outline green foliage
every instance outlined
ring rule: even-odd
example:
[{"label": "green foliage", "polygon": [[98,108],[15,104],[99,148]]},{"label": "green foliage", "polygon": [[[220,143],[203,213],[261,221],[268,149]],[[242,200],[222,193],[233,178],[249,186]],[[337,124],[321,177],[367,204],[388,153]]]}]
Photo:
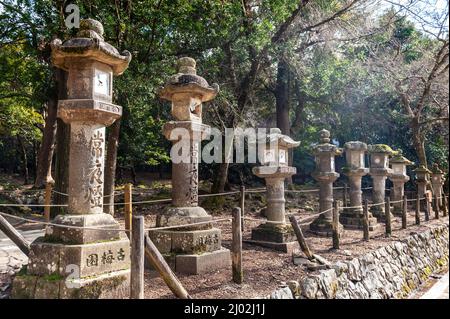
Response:
[{"label": "green foliage", "polygon": [[[287,36],[272,44],[272,38],[279,27],[298,6],[299,0],[230,1],[180,0],[171,1],[149,0],[136,1],[81,0],[73,2],[80,6],[82,18],[91,17],[103,22],[106,40],[120,50],[129,50],[134,56],[127,71],[114,80],[113,102],[124,107],[119,143],[118,166],[151,169],[169,162],[170,143],[162,135],[162,125],[171,118],[169,102],[158,99],[158,91],[175,71],[175,61],[182,56],[191,56],[197,60],[197,72],[211,83],[217,82],[222,90],[213,102],[204,105],[204,122],[216,127],[231,126],[275,127],[275,95],[278,62],[285,61],[289,67],[289,87],[290,119],[293,124],[291,136],[302,144],[294,150],[294,163],[300,175],[308,176],[315,166],[310,147],[319,142],[318,133],[323,127],[331,131],[333,141],[340,145],[350,140],[360,140],[370,144],[386,144],[394,149],[403,148],[405,157],[417,161],[408,120],[393,83],[373,71],[368,63],[376,57],[382,57],[398,50],[402,57],[401,65],[411,65],[432,54],[438,43],[419,31],[407,18],[398,18],[393,10],[377,16],[375,24],[387,27],[352,41],[325,41],[299,48],[322,37],[351,37],[350,26],[356,28],[367,19],[375,19],[356,9],[348,12],[321,27],[306,31],[301,29],[331,16],[343,8],[349,1],[339,0],[316,0],[306,6],[299,19],[292,22]],[[19,136],[24,138],[31,154],[31,145],[42,138],[41,130],[46,113],[46,104],[55,91],[52,75],[49,43],[54,36],[64,39],[74,35],[77,30],[67,30],[64,25],[64,2],[48,0],[4,0],[0,21],[0,147],[5,162],[13,162],[17,156],[12,140]],[[448,150],[448,137],[445,130],[429,126],[426,132],[426,146],[430,162],[436,161],[448,166],[445,156]],[[238,97],[256,58],[267,62],[257,75],[250,90],[248,103],[240,111]],[[235,174],[249,174],[249,166],[243,169],[241,165],[232,165]],[[203,171],[208,172],[216,166],[206,165]],[[427,105],[426,112],[433,115],[433,109]],[[267,53],[259,56],[264,47]],[[252,7],[245,9],[245,3]]]}]

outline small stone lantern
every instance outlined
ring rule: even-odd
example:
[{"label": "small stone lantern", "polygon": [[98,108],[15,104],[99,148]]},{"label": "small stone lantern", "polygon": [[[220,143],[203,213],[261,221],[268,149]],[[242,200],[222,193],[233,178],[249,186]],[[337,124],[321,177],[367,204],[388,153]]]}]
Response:
[{"label": "small stone lantern", "polygon": [[[344,144],[345,155],[346,159],[346,165],[343,169],[343,173],[349,178],[350,190],[350,208],[344,209],[340,216],[340,220],[344,227],[352,229],[361,229],[363,226],[362,191],[361,186],[362,176],[366,175],[369,171],[369,169],[365,167],[365,154],[367,150],[367,146],[365,143],[358,141],[352,141]],[[377,221],[369,211],[369,230],[373,230]]]},{"label": "small stone lantern", "polygon": [[[431,185],[430,184],[430,178],[429,178],[431,171],[423,165],[418,166],[414,171],[416,174],[417,191],[418,193],[417,195],[421,198],[426,197],[427,186]],[[426,209],[426,201],[427,200],[423,199],[419,202],[421,203],[421,211],[425,211]]]},{"label": "small stone lantern", "polygon": [[389,162],[391,166],[391,171],[388,178],[392,181],[393,185],[390,196],[391,201],[393,201],[393,213],[396,215],[402,215],[402,205],[403,205],[401,201],[404,195],[404,184],[409,181],[410,177],[406,174],[406,166],[413,165],[414,163],[410,161],[402,155],[402,150],[398,150],[396,155],[391,158]]},{"label": "small stone lantern", "polygon": [[438,196],[438,203],[439,207],[443,207],[443,202],[442,198],[443,194],[444,176],[444,172],[440,169],[437,163],[434,163],[432,167],[431,174],[431,182],[433,193],[433,194]]},{"label": "small stone lantern", "polygon": [[[267,247],[286,252],[291,252],[295,244],[296,238],[291,225],[286,223],[285,216],[284,182],[286,178],[296,173],[296,168],[288,166],[288,150],[297,146],[301,143],[293,140],[289,136],[283,135],[279,129],[272,129],[266,140],[266,146],[262,152],[263,154],[261,162],[264,166],[254,167],[252,172],[257,176],[265,179],[266,183],[267,208],[266,211],[267,222],[252,230],[252,242]],[[271,148],[276,142],[279,147]],[[261,155],[261,147],[258,148]]]},{"label": "small stone lantern", "polygon": [[[180,161],[172,156],[172,205],[168,207],[157,215],[156,227],[184,225],[212,220],[212,216],[198,205],[198,171],[199,143],[209,135],[210,127],[202,123],[202,103],[214,99],[219,90],[217,85],[210,86],[207,81],[196,73],[196,61],[188,57],[178,59],[177,73],[169,78],[168,82],[159,92],[161,98],[170,101],[172,114],[176,121],[167,122],[163,127],[163,135],[175,145],[180,143],[181,147],[187,148],[188,158]],[[149,235],[156,246],[177,272],[188,274],[197,274],[209,272],[229,267],[230,261],[230,251],[221,246],[221,230],[208,223],[188,227],[159,230],[150,230]]]},{"label": "small stone lantern", "polygon": [[[12,294],[14,298],[48,298],[52,299],[91,298],[129,298],[130,254],[130,243],[124,232],[118,232],[119,225],[110,214],[103,213],[104,158],[105,152],[105,127],[121,117],[122,108],[112,103],[113,76],[122,74],[128,67],[131,57],[128,51],[120,53],[112,46],[104,41],[102,24],[96,20],[87,19],[80,21],[80,29],[76,37],[62,42],[58,38],[51,43],[52,53],[52,64],[68,72],[67,85],[67,99],[58,101],[58,117],[70,126],[70,140],[68,182],[68,214],[57,216],[52,222],[61,226],[48,226],[44,237],[37,238],[31,245],[26,277],[16,276]],[[100,229],[86,229],[82,227],[92,227]],[[66,228],[76,226],[82,228]]]},{"label": "small stone lantern", "polygon": [[384,203],[385,199],[385,194],[386,180],[391,171],[389,167],[389,156],[394,154],[394,152],[388,145],[380,144],[368,145],[368,149],[370,156],[370,168],[369,173],[371,176],[373,181],[373,185],[372,200],[374,205],[371,208],[372,214],[380,220],[384,220],[385,207],[383,203]]},{"label": "small stone lantern", "polygon": [[319,212],[325,212],[310,224],[311,231],[320,236],[332,236],[333,194],[333,182],[341,175],[335,171],[335,155],[342,155],[342,150],[336,146],[330,143],[330,132],[324,129],[319,132],[320,136],[320,143],[313,148],[313,153],[315,157],[316,167],[315,171],[312,174],[313,178],[319,183]]}]

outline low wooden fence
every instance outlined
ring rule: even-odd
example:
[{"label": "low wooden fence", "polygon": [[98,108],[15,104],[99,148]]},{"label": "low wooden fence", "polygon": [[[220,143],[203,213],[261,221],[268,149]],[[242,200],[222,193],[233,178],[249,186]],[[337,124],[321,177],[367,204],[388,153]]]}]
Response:
[{"label": "low wooden fence", "polygon": [[[238,207],[233,208],[232,217],[218,218],[205,222],[191,224],[161,227],[145,228],[143,216],[133,216],[133,205],[169,203],[172,199],[159,199],[133,202],[133,190],[131,185],[127,185],[123,192],[125,201],[113,205],[123,205],[125,214],[125,227],[117,230],[126,232],[131,240],[131,276],[130,297],[134,299],[144,298],[144,259],[147,258],[150,263],[158,272],[172,292],[179,298],[188,299],[189,295],[160,253],[147,235],[149,230],[166,229],[185,227],[228,221],[232,221],[232,241],[231,245],[232,273],[232,280],[240,285],[244,280],[242,257],[242,240],[245,220],[267,221],[264,219],[245,216],[245,202],[247,194],[266,192],[265,188],[255,189],[246,189],[243,185],[239,191],[199,195],[201,197],[240,195]],[[415,224],[420,226],[421,220],[420,201],[426,200],[424,220],[429,221],[433,209],[435,219],[440,219],[441,211],[438,200],[443,199],[442,216],[448,216],[448,195],[441,196],[427,194],[425,196],[409,199],[405,196],[401,201],[392,202],[387,196],[384,203],[371,204],[365,199],[362,206],[349,207],[345,205],[348,201],[348,189],[346,185],[334,189],[342,189],[343,207],[339,201],[335,201],[332,209],[333,215],[333,232],[331,244],[334,249],[340,249],[339,216],[343,209],[362,208],[364,213],[364,220],[362,234],[364,240],[369,241],[370,237],[368,216],[369,208],[376,205],[385,205],[385,236],[391,236],[392,232],[391,211],[391,204],[402,202],[402,229],[407,228],[408,208],[408,202],[415,202]],[[45,194],[45,204],[0,204],[0,206],[17,206],[44,207],[44,221],[39,221],[0,212],[0,229],[28,256],[30,245],[23,237],[3,216],[45,225],[72,228],[94,229],[105,232],[104,228],[93,227],[63,226],[59,224],[54,224],[49,221],[49,207],[64,207],[68,205],[51,205],[51,193],[55,192],[50,187],[46,187]],[[291,223],[293,227],[301,249],[308,259],[326,263],[324,259],[311,251],[302,231],[301,226],[309,225],[314,219],[330,210],[308,216],[299,220],[295,217],[300,213],[288,214]],[[297,193],[304,193],[319,192],[318,188],[311,190],[286,190],[286,192]]]}]

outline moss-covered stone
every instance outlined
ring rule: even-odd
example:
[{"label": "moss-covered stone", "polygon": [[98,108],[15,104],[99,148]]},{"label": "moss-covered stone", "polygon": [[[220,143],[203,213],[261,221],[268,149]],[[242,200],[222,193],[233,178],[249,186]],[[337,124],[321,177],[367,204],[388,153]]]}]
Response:
[{"label": "moss-covered stone", "polygon": [[398,152],[393,150],[389,145],[383,144],[375,144],[371,145],[368,145],[368,152],[371,153],[386,153],[390,155],[394,155],[398,154]]}]

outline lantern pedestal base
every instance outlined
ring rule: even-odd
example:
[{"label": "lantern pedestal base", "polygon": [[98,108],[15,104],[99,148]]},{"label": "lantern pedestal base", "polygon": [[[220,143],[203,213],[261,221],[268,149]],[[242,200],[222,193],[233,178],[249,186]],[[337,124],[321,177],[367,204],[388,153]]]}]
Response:
[{"label": "lantern pedestal base", "polygon": [[[378,222],[382,222],[383,224],[386,220],[386,217],[384,209],[380,210],[381,209],[373,209],[378,206],[373,206],[371,210],[372,215],[376,218]],[[394,216],[391,212],[390,214],[391,220],[395,217]],[[401,212],[400,210],[400,214],[401,216]]]},{"label": "lantern pedestal base", "polygon": [[268,248],[285,253],[290,254],[295,250],[299,248],[298,244],[299,243],[295,241],[283,243],[278,243],[265,241],[249,240],[243,240],[243,242],[250,244]]},{"label": "lantern pedestal base", "polygon": [[[197,206],[192,207],[168,207],[160,214],[157,217],[156,223],[157,227],[161,227],[181,225],[185,225],[194,223],[205,222],[212,220],[212,216],[207,213],[204,208]],[[186,227],[184,228],[192,230],[195,229],[204,229],[211,228],[211,224],[207,223],[199,225]]]},{"label": "lantern pedestal base", "polygon": [[[320,216],[318,218],[313,221],[310,225],[310,232],[311,232],[318,236],[325,237],[332,237],[333,235],[333,228],[332,221],[330,221]],[[343,227],[339,222],[338,227],[338,233],[341,235],[344,229]]]},{"label": "lantern pedestal base", "polygon": [[295,248],[296,240],[295,232],[290,224],[282,223],[272,223],[269,222],[262,224],[252,230],[251,241],[246,241],[253,244],[262,246],[285,252],[288,252]]},{"label": "lantern pedestal base", "polygon": [[[162,254],[165,260],[173,271],[178,273],[191,275],[204,274],[217,271],[218,270],[230,268],[231,264],[231,257],[230,252],[228,249],[221,247],[221,249],[210,252],[206,252],[199,254]],[[151,270],[155,270],[148,260],[147,258],[145,261],[145,267]]]},{"label": "lantern pedestal base", "polygon": [[230,263],[230,251],[221,246],[221,230],[217,228],[208,228],[210,229],[180,230],[149,230],[149,237],[174,271],[186,274],[198,274],[210,272],[229,267]]},{"label": "lantern pedestal base", "polygon": [[48,276],[22,275],[18,275],[14,278],[14,282],[11,294],[11,299],[128,299],[130,295],[130,270],[122,270],[88,278],[75,279],[68,281],[64,279],[55,278]]},{"label": "lantern pedestal base", "polygon": [[[343,226],[344,228],[349,229],[363,229],[363,222],[364,216],[362,210],[353,210],[349,211],[344,211],[344,212],[340,214],[340,222]],[[368,217],[369,225],[369,230],[372,231],[376,229],[379,225],[376,218],[372,216],[372,215],[369,211],[369,219]]]},{"label": "lantern pedestal base", "polygon": [[87,299],[110,298],[129,298],[130,264],[130,242],[123,233],[122,239],[95,243],[69,245],[57,242],[47,242],[45,237],[38,238],[30,245],[29,264],[15,278],[13,282],[12,298],[17,299],[27,298],[34,299]]}]

